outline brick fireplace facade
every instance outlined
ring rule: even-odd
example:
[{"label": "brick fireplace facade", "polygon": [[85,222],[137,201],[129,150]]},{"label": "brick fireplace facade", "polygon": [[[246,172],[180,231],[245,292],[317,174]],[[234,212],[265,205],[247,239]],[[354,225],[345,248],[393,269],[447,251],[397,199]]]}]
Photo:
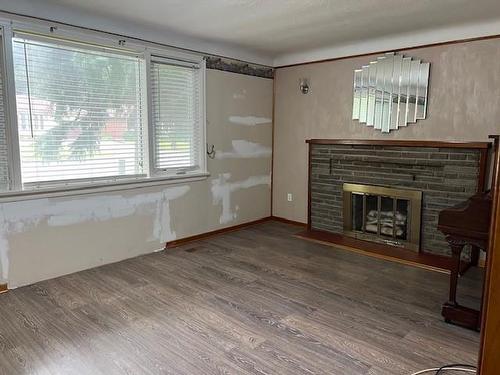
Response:
[{"label": "brick fireplace facade", "polygon": [[343,225],[343,183],[368,184],[393,188],[404,188],[422,191],[421,250],[432,254],[449,255],[449,247],[442,233],[437,230],[438,216],[440,211],[462,202],[484,187],[485,170],[487,149],[471,147],[438,147],[420,146],[413,144],[409,146],[385,144],[342,144],[310,141],[310,192],[309,223],[310,229],[342,234],[344,230]]}]

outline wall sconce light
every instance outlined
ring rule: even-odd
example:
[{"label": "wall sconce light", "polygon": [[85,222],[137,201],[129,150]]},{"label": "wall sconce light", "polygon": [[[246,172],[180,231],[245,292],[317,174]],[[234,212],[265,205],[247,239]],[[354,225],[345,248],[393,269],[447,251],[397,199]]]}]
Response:
[{"label": "wall sconce light", "polygon": [[309,80],[305,78],[301,79],[300,78],[299,84],[299,88],[302,94],[308,94],[310,90]]}]

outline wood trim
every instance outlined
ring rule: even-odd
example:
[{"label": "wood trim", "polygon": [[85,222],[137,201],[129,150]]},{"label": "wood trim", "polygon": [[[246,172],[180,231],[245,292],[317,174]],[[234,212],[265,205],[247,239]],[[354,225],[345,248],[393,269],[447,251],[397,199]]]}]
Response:
[{"label": "wood trim", "polygon": [[486,261],[486,272],[482,311],[481,341],[479,355],[479,367],[478,374],[483,375],[491,375],[498,374],[498,368],[500,368],[500,357],[498,354],[500,351],[500,245],[500,140],[499,136],[489,136],[495,139],[495,154],[492,185],[492,217],[490,229],[490,233],[489,246]]},{"label": "wood trim", "polygon": [[269,219],[276,221],[288,224],[305,228],[307,227],[307,223],[304,223],[287,219],[285,218],[275,216],[271,216],[271,218]]},{"label": "wood trim", "polygon": [[312,162],[311,158],[312,152],[312,148],[309,144],[308,151],[308,193],[307,214],[307,229],[310,231],[312,228],[312,223],[311,218],[312,214],[311,209],[312,196],[311,187],[311,172],[312,168],[311,164]]},{"label": "wood trim", "polygon": [[272,219],[271,216],[264,218],[232,226],[224,228],[219,229],[212,231],[175,240],[166,243],[165,249],[168,249],[180,246],[190,242],[196,241],[208,238],[214,236],[234,231],[250,226],[263,223],[268,221]]},{"label": "wood trim", "polygon": [[358,54],[337,57],[317,60],[300,63],[291,64],[276,66],[275,65],[274,69],[278,69],[292,67],[331,62],[353,58],[363,57],[368,56],[380,55],[389,52],[402,52],[425,48],[436,47],[457,44],[466,43],[485,40],[496,39],[500,38],[500,34],[479,37],[460,39],[444,42],[439,42],[426,44],[415,46],[411,46],[388,50],[384,50],[373,52]]},{"label": "wood trim", "polygon": [[8,291],[8,284],[0,284],[0,294],[4,293]]},{"label": "wood trim", "polygon": [[275,110],[276,86],[274,78],[273,80],[273,86],[272,109],[272,134],[271,157],[271,186],[270,209],[270,216],[273,216],[273,204],[274,184],[274,153],[275,147],[274,143],[275,131]]},{"label": "wood trim", "polygon": [[426,147],[449,148],[476,149],[486,150],[491,147],[491,142],[465,142],[443,141],[410,140],[371,140],[349,139],[308,139],[305,143],[314,144],[325,144],[330,145],[334,144],[343,145],[366,145],[370,146],[377,145],[403,147]]},{"label": "wood trim", "polygon": [[[453,261],[450,257],[432,254],[424,251],[416,252],[396,247],[357,239],[347,236],[316,230],[307,230],[296,234],[296,237],[358,253],[377,258],[436,271],[448,274],[453,265]],[[465,269],[468,265],[465,261],[460,269]]]},{"label": "wood trim", "polygon": [[479,168],[479,170],[477,192],[483,192],[487,189],[486,182],[487,177],[488,161],[488,149],[481,149],[480,153]]}]

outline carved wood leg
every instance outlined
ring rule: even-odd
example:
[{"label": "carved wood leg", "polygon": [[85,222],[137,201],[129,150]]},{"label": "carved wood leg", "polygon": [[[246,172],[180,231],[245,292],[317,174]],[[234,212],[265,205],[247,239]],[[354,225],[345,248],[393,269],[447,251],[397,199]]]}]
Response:
[{"label": "carved wood leg", "polygon": [[460,325],[469,328],[477,330],[480,324],[480,312],[474,309],[459,305],[457,301],[457,287],[461,266],[461,255],[466,242],[448,235],[447,240],[452,252],[452,261],[450,279],[449,300],[442,306],[442,314],[446,322]]},{"label": "carved wood leg", "polygon": [[465,245],[464,243],[455,243],[449,242],[452,252],[453,263],[450,275],[449,303],[449,304],[456,305],[458,304],[456,300],[457,287],[460,270],[461,258],[461,254]]}]

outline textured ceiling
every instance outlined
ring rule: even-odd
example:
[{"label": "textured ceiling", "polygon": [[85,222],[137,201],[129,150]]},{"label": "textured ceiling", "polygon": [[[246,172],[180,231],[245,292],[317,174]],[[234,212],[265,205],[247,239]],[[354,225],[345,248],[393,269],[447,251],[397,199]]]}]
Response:
[{"label": "textured ceiling", "polygon": [[[115,22],[124,22],[201,40],[205,42],[236,46],[271,57],[380,38],[390,35],[415,32],[500,19],[500,0],[140,0],[31,0],[38,8],[42,5],[62,8],[79,12],[84,17],[93,16],[105,17]],[[7,2],[12,6],[14,0],[0,1],[0,7]]]}]

